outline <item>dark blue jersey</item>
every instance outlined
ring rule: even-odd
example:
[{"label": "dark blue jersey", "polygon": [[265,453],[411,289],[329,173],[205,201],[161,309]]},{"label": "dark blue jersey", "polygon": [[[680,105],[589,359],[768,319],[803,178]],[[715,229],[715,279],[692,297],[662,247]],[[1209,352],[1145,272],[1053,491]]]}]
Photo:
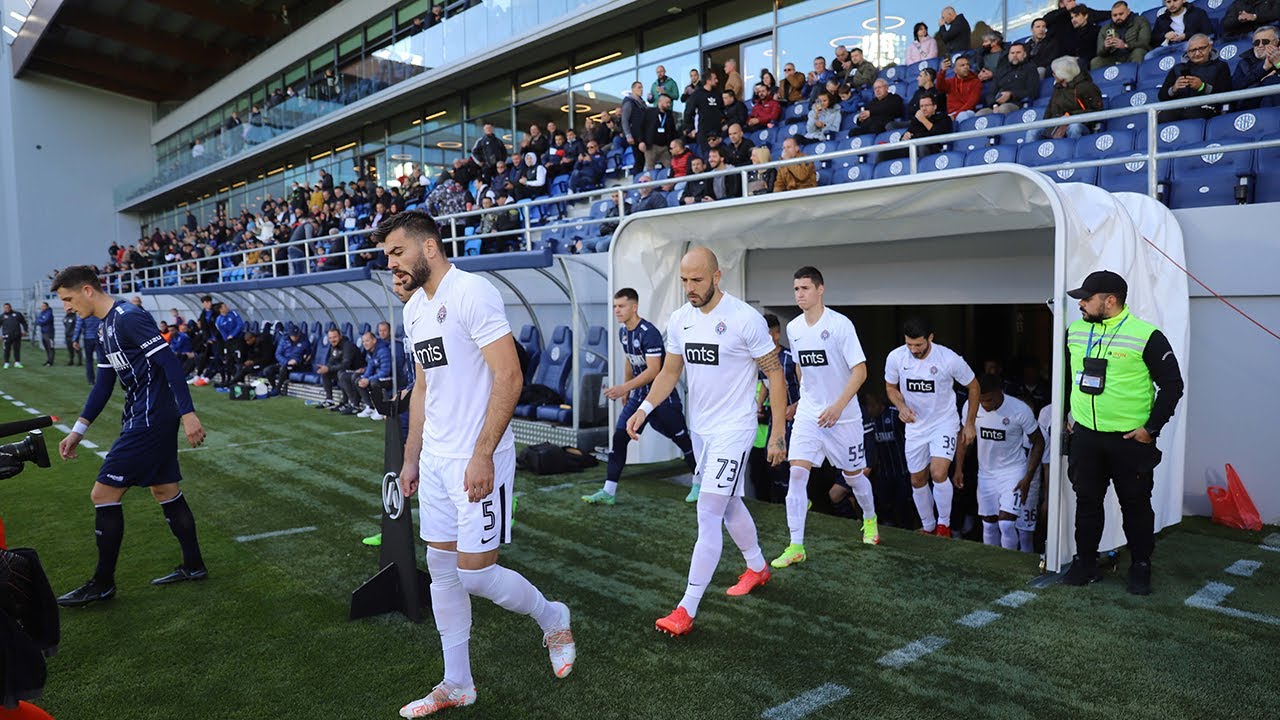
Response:
[{"label": "dark blue jersey", "polygon": [[164,374],[150,359],[158,352],[173,352],[160,334],[156,323],[147,311],[124,301],[117,301],[103,321],[99,331],[101,348],[109,367],[113,369],[126,393],[122,418],[122,431],[146,429],[162,423],[173,423],[178,417],[174,395]]},{"label": "dark blue jersey", "polygon": [[870,458],[874,473],[881,477],[904,477],[909,475],[906,463],[904,445],[905,428],[899,417],[898,410],[890,406],[877,417],[866,417],[866,423],[871,429],[871,434],[868,439],[874,439],[874,443],[867,446],[867,453]]},{"label": "dark blue jersey", "polygon": [[[648,369],[652,357],[657,356],[656,361],[660,370],[666,352],[662,334],[653,324],[641,319],[634,329],[630,330],[624,325],[619,326],[619,339],[632,372],[632,378],[638,377]],[[646,385],[635,389],[630,393],[630,397],[642,400],[649,392],[650,386]],[[679,403],[679,395],[673,391],[668,398],[669,402]]]}]

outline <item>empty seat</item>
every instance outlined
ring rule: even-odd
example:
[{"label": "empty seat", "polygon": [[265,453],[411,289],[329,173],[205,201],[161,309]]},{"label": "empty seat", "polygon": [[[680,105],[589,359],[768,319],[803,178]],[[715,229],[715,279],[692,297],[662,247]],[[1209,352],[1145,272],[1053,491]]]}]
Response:
[{"label": "empty seat", "polygon": [[771,131],[767,128],[752,131],[748,136],[756,146],[769,146],[772,140]]},{"label": "empty seat", "polygon": [[979,148],[969,151],[966,155],[965,166],[969,167],[1001,163],[1012,163],[1016,161],[1018,147],[1010,145],[998,145],[984,148]]},{"label": "empty seat", "polygon": [[783,114],[784,122],[789,123],[806,123],[811,104],[807,101],[801,101],[793,104],[786,109]]},{"label": "empty seat", "polygon": [[1104,83],[1116,83],[1124,85],[1131,85],[1137,82],[1139,68],[1139,64],[1130,62],[1110,66],[1094,72],[1093,79],[1100,85]]},{"label": "empty seat", "polygon": [[1129,91],[1130,88],[1126,85],[1121,83],[1116,83],[1101,82],[1097,83],[1100,93],[1104,100],[1104,109],[1109,101]]},{"label": "empty seat", "polygon": [[1044,174],[1055,182],[1078,182],[1087,184],[1096,185],[1097,181],[1099,168],[1093,167],[1086,168],[1063,168],[1058,170],[1045,172]]},{"label": "empty seat", "polygon": [[1036,166],[1053,165],[1071,161],[1074,157],[1073,152],[1076,141],[1071,139],[1047,139],[1024,144],[1017,150],[1017,161],[1021,164],[1029,166]]},{"label": "empty seat", "polygon": [[1249,110],[1223,115],[1210,119],[1207,124],[1205,139],[1209,141],[1232,142],[1246,142],[1264,139],[1280,139],[1280,108],[1262,108],[1264,109]]},{"label": "empty seat", "polygon": [[827,186],[832,184],[833,177],[835,170],[831,167],[821,167],[817,169],[817,178],[819,186]]},{"label": "empty seat", "polygon": [[1255,172],[1253,202],[1280,202],[1280,147],[1256,150],[1254,164]]},{"label": "empty seat", "polygon": [[1252,42],[1249,38],[1239,40],[1222,42],[1215,45],[1219,59],[1225,61],[1234,68],[1235,64],[1243,53],[1252,51]]},{"label": "empty seat", "polygon": [[837,167],[834,176],[834,182],[837,184],[856,182],[869,179],[873,177],[875,166],[873,163],[864,163],[860,164],[854,163],[848,165]]},{"label": "empty seat", "polygon": [[1162,85],[1169,72],[1180,60],[1180,56],[1167,55],[1145,61],[1139,64],[1138,73],[1135,88],[1142,90],[1148,90],[1158,88]]},{"label": "empty seat", "polygon": [[[1164,150],[1177,149],[1202,143],[1205,139],[1205,121],[1200,119],[1191,119],[1158,125],[1158,150]],[[1147,141],[1146,127],[1137,130],[1135,137],[1135,147],[1140,150],[1145,150]]]},{"label": "empty seat", "polygon": [[909,76],[914,77],[918,76],[919,72],[926,68],[930,68],[936,72],[941,68],[941,58],[934,58],[923,60],[905,66],[909,71]]},{"label": "empty seat", "polygon": [[810,145],[805,148],[808,155],[819,155],[836,152],[840,149],[837,141],[834,140],[830,141],[821,141]]},{"label": "empty seat", "polygon": [[[1098,180],[1101,187],[1112,192],[1133,192],[1143,194],[1148,194],[1147,162],[1144,153],[1134,151],[1131,162],[1100,167]],[[1164,162],[1157,165],[1157,194],[1163,197],[1163,190],[1169,176],[1169,162]]]},{"label": "empty seat", "polygon": [[[969,118],[961,122],[955,130],[958,132],[981,131],[1002,126],[1006,121],[1006,115],[994,113],[989,115]],[[980,147],[984,147],[993,143],[990,136],[958,141],[954,142],[952,149],[957,151],[968,152]]]},{"label": "empty seat", "polygon": [[857,113],[844,113],[842,116],[839,131],[841,137],[848,134],[856,125],[857,121]]},{"label": "empty seat", "polygon": [[[579,379],[583,390],[590,388],[598,390],[607,374],[609,336],[606,328],[599,326],[592,326],[587,329],[586,338],[581,347],[581,355],[579,359]],[[580,420],[585,425],[598,424],[604,417],[604,408],[598,406],[599,397],[587,398],[572,384],[572,373],[570,371],[563,396],[564,405],[572,406],[580,398],[587,404],[580,408]],[[537,419],[561,423],[569,423],[572,418],[572,408],[555,404],[539,406],[536,411]]]},{"label": "empty seat", "polygon": [[899,129],[887,131],[879,134],[875,136],[874,143],[878,145],[899,142],[902,138],[902,136],[906,131],[905,127],[904,129]]},{"label": "empty seat", "polygon": [[885,80],[891,84],[905,80],[910,76],[918,74],[919,70],[909,70],[907,67],[894,65],[896,66],[887,67],[879,71],[877,77]]},{"label": "empty seat", "polygon": [[1249,151],[1225,153],[1213,150],[1220,147],[1221,143],[1211,143],[1205,146],[1205,154],[1174,158],[1172,172],[1178,177],[1178,182],[1170,187],[1170,208],[1181,208],[1229,205],[1247,200],[1253,171],[1254,153]]},{"label": "empty seat", "polygon": [[921,158],[918,162],[918,172],[930,172],[963,167],[965,160],[965,153],[952,151],[936,154]]},{"label": "empty seat", "polygon": [[1077,141],[1074,148],[1076,160],[1088,160],[1105,158],[1128,152],[1133,149],[1134,137],[1133,133],[1126,131],[1107,131],[1086,136]]},{"label": "empty seat", "polygon": [[910,163],[908,159],[896,159],[888,161],[882,162],[876,164],[873,175],[875,179],[894,177],[911,174],[910,169]]}]

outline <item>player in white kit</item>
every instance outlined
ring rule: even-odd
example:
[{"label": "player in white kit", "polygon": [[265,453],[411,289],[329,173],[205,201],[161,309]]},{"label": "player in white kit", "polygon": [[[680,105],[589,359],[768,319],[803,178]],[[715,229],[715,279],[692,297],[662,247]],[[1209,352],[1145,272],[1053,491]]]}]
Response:
[{"label": "player in white kit", "polygon": [[767,444],[769,462],[776,465],[786,460],[785,419],[787,392],[781,364],[763,316],[743,301],[719,290],[721,274],[713,251],[695,246],[681,259],[680,278],[689,302],[673,312],[667,325],[666,359],[644,402],[627,424],[628,433],[635,440],[648,414],[673,391],[682,372],[687,371],[686,405],[697,469],[694,480],[702,487],[697,501],[698,535],[693,552],[686,591],[675,611],[656,622],[657,629],[675,636],[690,632],[703,594],[719,563],[723,541],[722,523],[746,559],[747,569],[726,594],[739,597],[766,583],[771,575],[760,549],[755,525],[742,499],[744,493],[743,472],[758,429],[754,393],[759,370],[769,381],[773,430]]},{"label": "player in white kit", "polygon": [[570,628],[570,611],[563,603],[551,602],[520,574],[497,564],[500,544],[510,542],[515,460],[514,442],[509,424],[524,380],[500,293],[488,280],[453,267],[446,257],[435,221],[424,212],[411,210],[384,220],[371,237],[382,246],[397,283],[412,294],[403,310],[405,332],[413,348],[416,375],[410,403],[410,427],[398,484],[407,498],[420,489],[421,538],[426,541],[432,607],[443,648],[444,678],[429,694],[400,708],[402,718],[422,717],[447,708],[471,705],[476,699],[468,648],[471,625],[471,594],[483,597],[510,611],[528,615],[539,623],[556,677],[566,677],[572,669],[576,651]]},{"label": "player in white kit", "polygon": [[1053,405],[1049,404],[1043,407],[1038,416],[1038,425],[1044,440],[1045,446],[1038,471],[1025,500],[1021,501],[1016,524],[1019,537],[1019,550],[1023,552],[1035,552],[1036,536],[1039,525],[1039,519],[1047,509],[1049,466],[1052,451],[1051,432],[1053,417]]},{"label": "player in white kit", "polygon": [[[1017,551],[1019,543],[1016,521],[1028,495],[1044,452],[1044,439],[1032,410],[1022,400],[1005,394],[1002,389],[1002,380],[995,375],[985,374],[979,379],[979,410],[976,417],[978,464],[977,493],[978,513],[983,522],[983,543]],[[962,442],[956,452],[954,481],[956,488],[964,487],[963,465],[969,444]],[[1030,453],[1024,448],[1024,440],[1030,442]],[[966,403],[964,413],[968,413],[970,403]]]},{"label": "player in white kit", "polygon": [[785,504],[791,544],[770,565],[781,568],[807,559],[804,543],[805,519],[808,507],[807,485],[812,468],[826,460],[841,471],[844,483],[850,488],[863,512],[863,543],[878,544],[879,540],[871,483],[865,472],[867,464],[861,409],[855,398],[867,376],[865,355],[852,322],[845,316],[824,306],[824,278],[817,268],[806,266],[796,271],[793,277],[793,289],[797,305],[804,313],[787,324],[786,330],[791,353],[796,365],[801,387],[789,448],[790,474]]},{"label": "player in white kit", "polygon": [[[975,425],[979,391],[975,375],[962,358],[949,348],[933,342],[933,332],[928,322],[922,318],[912,318],[904,324],[905,344],[891,351],[886,360],[885,372],[886,390],[890,401],[898,410],[905,427],[904,450],[913,488],[913,498],[922,521],[921,532],[951,538],[950,519],[954,490],[948,476],[949,465],[955,454],[958,431],[963,442],[972,442],[976,434]],[[953,384],[967,387],[969,408],[962,427],[957,413]],[[931,494],[929,483],[931,479],[934,484]]]}]

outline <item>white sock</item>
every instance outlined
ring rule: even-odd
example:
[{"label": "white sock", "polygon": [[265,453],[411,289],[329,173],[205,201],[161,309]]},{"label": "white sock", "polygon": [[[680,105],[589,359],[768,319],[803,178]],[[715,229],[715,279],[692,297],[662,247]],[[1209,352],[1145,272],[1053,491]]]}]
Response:
[{"label": "white sock", "polygon": [[952,503],[954,488],[949,480],[945,480],[940,483],[934,483],[933,489],[934,499],[937,506],[937,510],[938,516],[937,520],[938,524],[950,527]]},{"label": "white sock", "polygon": [[611,496],[615,496],[618,484],[616,481],[606,480],[604,484],[604,491]]},{"label": "white sock", "polygon": [[983,520],[983,540],[984,544],[995,546],[1001,546],[1001,529],[998,522]]},{"label": "white sock", "polygon": [[1018,550],[1018,536],[1016,528],[1016,521],[1012,519],[1000,519],[999,523],[1001,538],[1001,544],[1005,549]]},{"label": "white sock", "polygon": [[791,543],[803,545],[805,532],[805,523],[808,503],[807,486],[810,473],[809,469],[797,466],[791,466],[790,470],[788,491],[785,500],[785,507]]},{"label": "white sock", "polygon": [[696,616],[699,604],[704,592],[712,577],[720,559],[723,543],[723,532],[721,528],[725,511],[729,498],[708,493],[700,495],[697,502],[698,536],[693,551],[685,594],[679,604],[692,617]]},{"label": "white sock", "polygon": [[428,570],[431,577],[430,592],[434,617],[441,640],[444,663],[444,682],[452,687],[470,687],[474,683],[471,671],[469,652],[469,639],[472,620],[470,596],[459,579],[456,553],[429,547],[426,555]]},{"label": "white sock", "polygon": [[861,509],[864,521],[876,518],[872,485],[868,477],[863,472],[859,472],[854,475],[844,474],[844,480],[850,486],[852,493]]},{"label": "white sock", "polygon": [[759,572],[765,569],[765,561],[758,542],[758,535],[756,527],[752,518],[742,499],[736,497],[729,499],[724,515],[724,524],[730,536],[743,554],[744,559],[749,569],[755,572]]},{"label": "white sock", "polygon": [[479,570],[458,570],[461,583],[468,593],[487,598],[504,609],[534,618],[545,633],[557,629],[563,618],[558,604],[549,602],[541,592],[519,573],[495,564]]},{"label": "white sock", "polygon": [[937,523],[934,513],[934,500],[929,486],[927,483],[922,487],[912,487],[913,498],[922,522],[922,529],[928,532],[935,531]]},{"label": "white sock", "polygon": [[1019,545],[1018,549],[1022,552],[1027,553],[1034,553],[1034,531],[1028,530],[1018,529]]}]

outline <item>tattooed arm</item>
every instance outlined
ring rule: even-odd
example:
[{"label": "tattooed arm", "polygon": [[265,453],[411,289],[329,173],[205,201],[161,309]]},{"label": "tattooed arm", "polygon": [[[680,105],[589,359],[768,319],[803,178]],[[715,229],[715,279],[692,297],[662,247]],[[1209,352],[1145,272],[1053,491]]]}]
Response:
[{"label": "tattooed arm", "polygon": [[770,436],[767,446],[768,460],[773,466],[787,461],[786,437],[786,410],[788,401],[786,380],[777,352],[771,352],[755,359],[759,370],[768,379],[770,409],[772,418]]}]

